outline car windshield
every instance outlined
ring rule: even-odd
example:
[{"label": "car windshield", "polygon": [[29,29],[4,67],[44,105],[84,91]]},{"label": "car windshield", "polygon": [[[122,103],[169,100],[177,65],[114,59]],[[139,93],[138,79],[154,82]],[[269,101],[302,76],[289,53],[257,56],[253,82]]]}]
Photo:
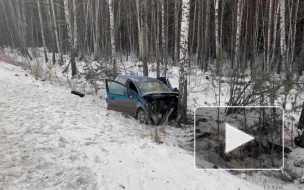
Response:
[{"label": "car windshield", "polygon": [[151,93],[156,93],[167,92],[171,92],[171,91],[165,84],[160,81],[147,81],[143,82],[140,82],[138,85],[140,91],[143,95]]}]

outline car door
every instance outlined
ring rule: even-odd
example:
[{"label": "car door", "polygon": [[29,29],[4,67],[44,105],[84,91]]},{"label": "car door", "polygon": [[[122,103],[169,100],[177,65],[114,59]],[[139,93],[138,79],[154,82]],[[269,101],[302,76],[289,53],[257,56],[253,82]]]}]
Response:
[{"label": "car door", "polygon": [[127,90],[129,90],[128,93],[128,98],[125,103],[126,108],[126,112],[131,115],[133,116],[137,116],[136,115],[137,108],[140,103],[139,101],[139,97],[137,93],[130,89]]},{"label": "car door", "polygon": [[169,80],[170,79],[168,79],[165,77],[157,77],[159,78],[156,78],[165,84],[172,90],[173,89]]},{"label": "car door", "polygon": [[171,91],[175,92],[179,92],[180,91],[176,88],[173,88],[168,78],[162,77],[160,77],[156,78],[168,86],[171,90]]},{"label": "car door", "polygon": [[111,110],[122,112],[127,112],[128,110],[126,105],[126,101],[129,99],[127,90],[126,86],[116,81],[106,79],[105,82],[106,82],[107,98],[106,100],[107,102],[108,109]]},{"label": "car door", "polygon": [[[126,100],[125,107],[126,105],[127,113],[134,116],[136,115],[136,111],[139,104],[140,104],[139,99],[139,95],[134,91],[136,88],[136,92],[137,91],[136,87],[133,82],[129,81],[127,81],[126,85],[128,89],[128,100]],[[130,86],[132,83],[133,87]]]}]

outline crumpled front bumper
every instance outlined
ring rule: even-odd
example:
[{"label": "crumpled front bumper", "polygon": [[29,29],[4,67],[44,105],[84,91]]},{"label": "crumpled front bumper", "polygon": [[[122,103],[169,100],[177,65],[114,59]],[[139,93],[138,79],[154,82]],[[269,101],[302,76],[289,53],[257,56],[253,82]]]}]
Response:
[{"label": "crumpled front bumper", "polygon": [[154,114],[150,113],[149,116],[152,121],[154,125],[158,125],[162,123],[159,122],[164,122],[168,120],[169,120],[169,119],[172,115],[173,111],[174,113],[174,108],[171,108],[166,114],[162,114],[160,113]]}]

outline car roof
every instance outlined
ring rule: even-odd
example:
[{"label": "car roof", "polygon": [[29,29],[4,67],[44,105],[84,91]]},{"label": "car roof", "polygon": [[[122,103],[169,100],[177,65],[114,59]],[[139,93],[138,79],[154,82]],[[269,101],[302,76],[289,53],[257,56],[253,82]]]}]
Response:
[{"label": "car roof", "polygon": [[128,79],[136,83],[138,83],[146,81],[150,81],[159,82],[159,80],[155,78],[151,77],[143,76],[138,76],[134,75],[136,76],[130,75],[121,75],[117,77],[121,78],[120,77]]}]

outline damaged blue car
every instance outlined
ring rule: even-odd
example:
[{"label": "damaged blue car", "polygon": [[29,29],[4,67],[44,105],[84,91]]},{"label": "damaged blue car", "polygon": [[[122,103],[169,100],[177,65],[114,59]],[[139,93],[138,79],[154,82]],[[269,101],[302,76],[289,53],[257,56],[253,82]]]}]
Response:
[{"label": "damaged blue car", "polygon": [[177,88],[172,88],[171,84],[169,80],[163,77],[159,78],[155,78],[143,76],[117,76],[114,80],[110,80],[106,79],[106,84],[107,96],[106,100],[107,104],[107,109],[126,113],[133,116],[138,119],[142,123],[150,123],[155,125],[159,125],[165,121],[169,121],[175,119],[177,115],[178,99],[179,94]]}]

